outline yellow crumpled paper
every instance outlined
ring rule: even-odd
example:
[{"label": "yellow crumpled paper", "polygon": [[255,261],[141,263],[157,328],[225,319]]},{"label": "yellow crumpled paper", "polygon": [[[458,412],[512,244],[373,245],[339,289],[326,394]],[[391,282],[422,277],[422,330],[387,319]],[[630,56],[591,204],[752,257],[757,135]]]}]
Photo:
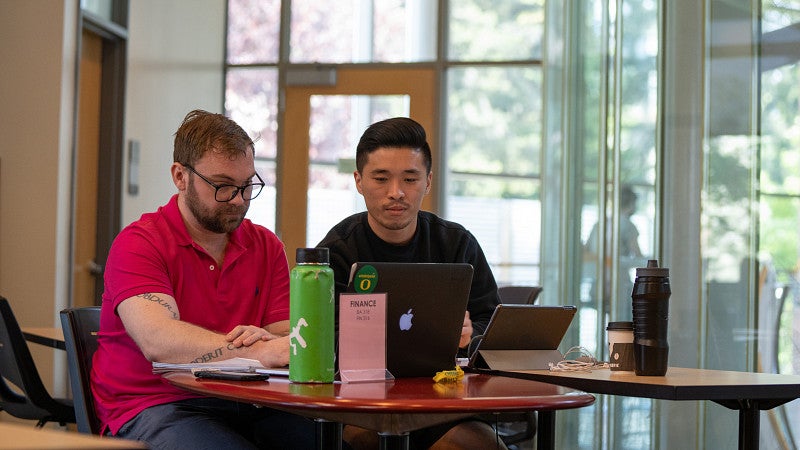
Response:
[{"label": "yellow crumpled paper", "polygon": [[437,372],[435,376],[433,377],[433,381],[437,383],[456,382],[462,380],[464,376],[464,371],[459,366],[455,366],[455,370],[448,370]]}]

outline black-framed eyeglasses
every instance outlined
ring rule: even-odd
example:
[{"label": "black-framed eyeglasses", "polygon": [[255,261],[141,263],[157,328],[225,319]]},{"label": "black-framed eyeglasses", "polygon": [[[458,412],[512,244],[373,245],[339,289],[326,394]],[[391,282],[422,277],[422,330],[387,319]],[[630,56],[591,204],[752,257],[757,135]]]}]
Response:
[{"label": "black-framed eyeglasses", "polygon": [[215,189],[215,200],[218,202],[228,202],[232,200],[241,192],[243,200],[248,201],[257,197],[260,193],[265,185],[263,181],[257,173],[255,175],[259,182],[240,186],[225,184],[216,184],[198,172],[191,166],[186,164],[181,164],[185,167],[198,176]]}]

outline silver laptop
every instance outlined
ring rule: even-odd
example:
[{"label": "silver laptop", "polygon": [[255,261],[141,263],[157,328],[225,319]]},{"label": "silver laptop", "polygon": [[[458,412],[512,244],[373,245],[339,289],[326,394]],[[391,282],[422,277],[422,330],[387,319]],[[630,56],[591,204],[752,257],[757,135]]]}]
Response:
[{"label": "silver laptop", "polygon": [[437,371],[453,370],[472,281],[473,267],[465,263],[406,263],[384,262],[358,262],[353,264],[347,291],[359,293],[387,293],[387,325],[386,330],[387,368],[394,377],[433,377]]}]

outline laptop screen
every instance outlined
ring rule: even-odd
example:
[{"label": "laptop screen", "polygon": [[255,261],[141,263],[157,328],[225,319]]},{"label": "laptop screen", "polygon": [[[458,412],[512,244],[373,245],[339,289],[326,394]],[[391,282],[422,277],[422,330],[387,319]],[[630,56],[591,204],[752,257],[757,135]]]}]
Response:
[{"label": "laptop screen", "polygon": [[574,305],[556,306],[501,304],[496,308],[494,313],[479,345],[479,349],[522,350],[552,350],[557,349],[570,325],[577,310]]},{"label": "laptop screen", "polygon": [[546,369],[550,363],[558,363],[564,356],[557,350],[578,309],[574,306],[551,306],[502,304],[497,306],[484,334],[470,358],[470,367],[479,368],[518,370]]}]

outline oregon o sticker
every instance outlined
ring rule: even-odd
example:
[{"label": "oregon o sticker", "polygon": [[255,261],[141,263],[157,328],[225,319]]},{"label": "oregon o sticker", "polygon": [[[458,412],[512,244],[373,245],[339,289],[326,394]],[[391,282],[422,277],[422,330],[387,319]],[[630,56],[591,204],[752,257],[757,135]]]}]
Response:
[{"label": "oregon o sticker", "polygon": [[358,293],[371,293],[376,287],[378,279],[376,269],[370,265],[364,265],[356,274],[354,280],[355,291]]}]

